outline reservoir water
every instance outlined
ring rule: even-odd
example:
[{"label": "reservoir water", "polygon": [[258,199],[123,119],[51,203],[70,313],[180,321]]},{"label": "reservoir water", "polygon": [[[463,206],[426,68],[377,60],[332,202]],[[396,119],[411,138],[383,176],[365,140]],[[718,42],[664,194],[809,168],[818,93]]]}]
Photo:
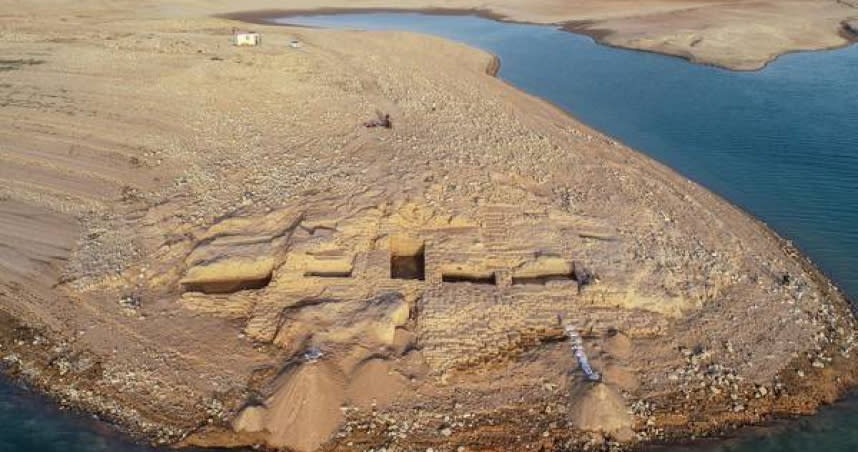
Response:
[{"label": "reservoir water", "polygon": [[76,414],[61,411],[47,399],[35,395],[22,389],[0,381],[0,452],[155,452],[151,448],[130,444],[127,439],[122,438],[108,427]]},{"label": "reservoir water", "polygon": [[[441,36],[487,50],[501,58],[500,77],[523,90],[552,101],[586,123],[668,165],[754,214],[801,248],[853,298],[858,298],[858,47],[786,55],[759,72],[734,72],[689,63],[677,58],[600,46],[586,37],[543,26],[502,23],[476,17],[375,13],[282,18],[277,22],[337,28],[414,31]],[[153,450],[123,441],[99,424],[57,410],[48,402],[0,381],[0,452],[149,452]],[[820,414],[756,429],[747,429],[732,439],[658,448],[665,451],[694,450],[743,452],[794,451],[858,451],[858,395],[821,410]]]}]

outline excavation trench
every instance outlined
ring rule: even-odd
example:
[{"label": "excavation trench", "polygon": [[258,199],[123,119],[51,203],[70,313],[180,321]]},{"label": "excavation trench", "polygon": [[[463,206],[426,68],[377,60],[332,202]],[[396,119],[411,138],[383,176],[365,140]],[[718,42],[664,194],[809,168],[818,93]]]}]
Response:
[{"label": "excavation trench", "polygon": [[425,245],[422,241],[406,237],[393,237],[391,240],[390,275],[391,279],[416,280],[425,280]]},{"label": "excavation trench", "polygon": [[497,285],[496,273],[481,274],[467,273],[447,273],[442,275],[442,282],[447,283],[468,283],[486,285]]},{"label": "excavation trench", "polygon": [[304,273],[304,277],[311,277],[334,278],[348,278],[352,276],[352,271],[308,271]]},{"label": "excavation trench", "polygon": [[267,287],[273,277],[270,273],[266,276],[261,278],[243,279],[228,279],[216,281],[194,282],[183,283],[182,285],[185,292],[198,292],[206,294],[228,294],[246,290],[257,290]]},{"label": "excavation trench", "polygon": [[512,281],[512,285],[545,285],[550,282],[559,281],[575,281],[574,274],[572,273],[553,273],[551,274],[546,274],[522,276],[520,277],[513,276]]}]

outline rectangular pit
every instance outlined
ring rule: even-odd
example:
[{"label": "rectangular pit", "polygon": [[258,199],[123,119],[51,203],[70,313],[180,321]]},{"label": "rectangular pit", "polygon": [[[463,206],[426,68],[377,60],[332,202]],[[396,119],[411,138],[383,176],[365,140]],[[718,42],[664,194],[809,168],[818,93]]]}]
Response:
[{"label": "rectangular pit", "polygon": [[304,277],[333,278],[348,278],[352,277],[354,269],[354,256],[344,256],[337,253],[328,255],[320,254],[310,256],[305,265],[304,272]]},{"label": "rectangular pit", "polygon": [[247,279],[201,281],[195,282],[186,282],[182,284],[184,292],[198,292],[206,294],[228,294],[246,290],[257,290],[267,287],[271,280],[272,275],[270,274],[263,278]]},{"label": "rectangular pit", "polygon": [[512,276],[512,285],[545,285],[551,282],[571,281],[575,281],[574,274],[570,272],[571,273],[555,273],[539,274],[523,276]]},{"label": "rectangular pit", "polygon": [[390,245],[391,252],[390,263],[390,279],[415,280],[425,280],[425,247],[423,242],[415,239],[404,237],[392,237]]},{"label": "rectangular pit", "polygon": [[512,273],[512,285],[545,285],[554,282],[575,282],[575,267],[573,263],[558,256],[546,256],[542,255],[514,269]]},{"label": "rectangular pit", "polygon": [[497,285],[497,279],[496,275],[495,272],[484,274],[464,273],[442,273],[442,282],[447,283],[468,283],[484,285]]},{"label": "rectangular pit", "polygon": [[352,276],[352,271],[308,271],[304,273],[304,277],[310,277],[333,278],[348,278]]}]

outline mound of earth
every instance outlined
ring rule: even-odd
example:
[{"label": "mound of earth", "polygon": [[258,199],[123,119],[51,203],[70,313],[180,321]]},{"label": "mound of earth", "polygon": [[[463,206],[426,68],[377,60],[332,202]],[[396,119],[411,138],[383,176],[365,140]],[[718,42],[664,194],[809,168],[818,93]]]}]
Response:
[{"label": "mound of earth", "polygon": [[598,384],[585,389],[575,399],[571,407],[570,420],[577,428],[587,431],[600,431],[615,435],[626,440],[633,436],[631,429],[634,425],[634,421],[620,393],[604,384]]}]

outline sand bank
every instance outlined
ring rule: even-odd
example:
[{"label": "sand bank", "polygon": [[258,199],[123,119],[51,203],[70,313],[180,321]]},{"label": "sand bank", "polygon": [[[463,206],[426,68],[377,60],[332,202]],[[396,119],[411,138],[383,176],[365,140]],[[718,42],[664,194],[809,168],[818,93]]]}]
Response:
[{"label": "sand bank", "polygon": [[[1,358],[8,371],[72,406],[96,412],[144,438],[171,444],[288,446],[299,450],[364,448],[395,444],[404,448],[575,448],[611,438],[631,443],[711,431],[780,414],[809,413],[854,382],[854,323],[845,298],[804,259],[750,216],[674,172],[486,73],[498,62],[486,53],[447,41],[406,33],[374,33],[254,26],[266,35],[262,47],[236,48],[230,44],[231,30],[242,23],[211,16],[225,11],[226,2],[97,2],[60,2],[4,8],[0,46],[3,57],[0,193],[0,286]],[[580,331],[589,361],[606,376],[598,385],[583,380],[563,331],[569,324]],[[391,114],[393,129],[366,127],[378,113]]]},{"label": "sand bank", "polygon": [[735,70],[757,70],[784,53],[842,47],[855,41],[855,36],[848,32],[848,21],[858,17],[856,6],[848,1],[768,1],[648,0],[643,2],[579,0],[568,2],[548,0],[541,1],[499,0],[486,3],[466,0],[441,1],[411,0],[399,3],[394,7],[372,0],[345,1],[341,0],[309,1],[298,0],[285,5],[281,2],[256,1],[236,11],[225,2],[215,3],[214,8],[232,17],[253,21],[274,15],[295,12],[358,10],[405,10],[452,14],[469,13],[502,20],[531,23],[559,25],[568,30],[589,35],[603,44],[682,57],[698,63],[713,65]]}]

